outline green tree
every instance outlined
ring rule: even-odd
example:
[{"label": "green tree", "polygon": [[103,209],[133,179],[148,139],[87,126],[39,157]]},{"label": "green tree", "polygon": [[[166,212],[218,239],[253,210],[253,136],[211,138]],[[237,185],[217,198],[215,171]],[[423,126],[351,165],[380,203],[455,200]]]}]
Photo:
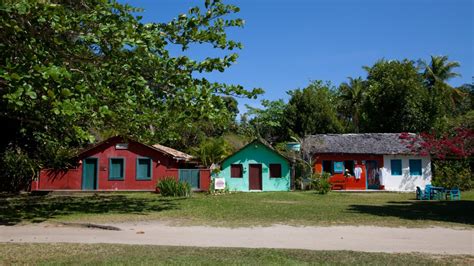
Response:
[{"label": "green tree", "polygon": [[442,83],[447,87],[451,87],[447,82],[448,80],[461,75],[458,73],[454,72],[454,69],[460,67],[459,62],[452,62],[448,61],[448,56],[431,56],[431,61],[429,64],[423,61],[421,63],[424,67],[424,71],[423,75],[429,87],[432,87],[438,83]]},{"label": "green tree", "polygon": [[254,127],[256,133],[261,137],[268,141],[272,142],[278,139],[284,138],[286,135],[283,126],[284,118],[284,114],[286,106],[283,100],[280,99],[275,101],[266,100],[262,100],[261,105],[265,108],[258,108],[245,105],[248,110],[247,115],[252,118],[249,123]]},{"label": "green tree", "polygon": [[422,77],[419,75],[418,70],[413,61],[407,60],[400,61],[396,60],[380,60],[371,67],[364,68],[368,71],[367,83],[368,87],[367,96],[364,106],[363,128],[365,132],[419,132],[429,130],[431,125],[427,108],[428,104],[427,97],[428,95],[423,83]]},{"label": "green tree", "polygon": [[458,73],[454,72],[454,69],[460,67],[460,63],[449,61],[447,56],[431,56],[430,64],[425,61],[420,61],[420,65],[423,70],[422,74],[424,79],[425,85],[429,93],[429,104],[430,118],[435,127],[439,129],[446,120],[447,116],[451,116],[467,95],[464,91],[450,86],[447,82],[451,79],[461,75]]},{"label": "green tree", "polygon": [[[49,163],[50,158],[57,157],[56,151],[80,147],[104,134],[124,134],[146,142],[159,142],[171,143],[177,140],[181,127],[192,128],[196,118],[204,119],[212,123],[221,121],[228,116],[227,109],[218,109],[214,104],[216,95],[228,95],[252,98],[263,91],[259,89],[247,91],[241,86],[211,82],[204,78],[196,78],[194,74],[200,72],[224,71],[236,61],[238,55],[233,51],[242,47],[240,43],[227,38],[226,31],[228,27],[240,27],[244,24],[240,18],[224,19],[227,15],[239,12],[239,7],[224,4],[218,0],[206,0],[203,7],[193,7],[189,11],[166,23],[141,23],[141,17],[133,14],[142,10],[127,5],[105,0],[76,1],[68,0],[22,1],[1,1],[0,9],[0,123],[8,125],[0,146],[0,153],[9,146],[13,150],[23,150],[17,154],[25,154],[36,161],[37,166]],[[183,55],[171,57],[169,50],[171,46],[178,46],[184,51],[201,43],[228,52],[226,56],[196,60]]]},{"label": "green tree", "polygon": [[205,166],[209,167],[211,164],[220,162],[232,153],[232,148],[227,142],[224,138],[221,137],[217,138],[210,138],[203,141],[196,147],[191,148],[190,152],[194,156],[200,160]]},{"label": "green tree", "polygon": [[337,98],[335,92],[335,88],[329,83],[324,83],[321,81],[313,81],[306,88],[289,91],[290,99],[284,115],[285,119],[285,126],[289,128],[293,133],[300,137],[310,134],[329,133],[342,133],[343,129],[342,125],[337,115],[336,106]]},{"label": "green tree", "polygon": [[228,96],[224,97],[221,97],[222,101],[223,104],[226,109],[231,115],[233,121],[235,121],[236,118],[239,112],[238,105],[238,103],[236,99],[232,97]]},{"label": "green tree", "polygon": [[354,79],[354,78],[349,77],[349,82],[345,82],[340,85],[338,89],[339,105],[340,112],[343,114],[346,119],[350,124],[350,130],[355,132],[359,132],[360,126],[360,119],[362,112],[363,105],[365,101],[366,89],[366,85],[364,80],[360,77]]}]

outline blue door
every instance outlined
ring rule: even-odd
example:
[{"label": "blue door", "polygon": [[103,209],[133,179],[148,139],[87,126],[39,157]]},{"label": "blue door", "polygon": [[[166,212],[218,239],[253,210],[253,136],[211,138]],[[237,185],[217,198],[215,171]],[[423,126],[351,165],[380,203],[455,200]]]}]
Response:
[{"label": "blue door", "polygon": [[88,159],[84,159],[83,167],[82,184],[82,189],[85,190],[96,190],[97,188],[97,183],[98,163],[98,159],[96,158],[86,158]]},{"label": "blue door", "polygon": [[186,182],[191,185],[192,188],[194,189],[198,189],[200,186],[199,177],[200,177],[199,173],[199,169],[179,169],[179,180],[182,181]]}]

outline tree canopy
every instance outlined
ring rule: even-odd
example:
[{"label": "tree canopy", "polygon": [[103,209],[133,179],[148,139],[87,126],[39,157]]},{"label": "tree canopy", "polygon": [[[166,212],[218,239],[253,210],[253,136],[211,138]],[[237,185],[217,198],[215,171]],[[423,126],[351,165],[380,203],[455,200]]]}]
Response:
[{"label": "tree canopy", "polygon": [[[113,1],[103,0],[78,1],[68,0],[23,0],[19,1],[3,1],[0,5],[0,116],[0,122],[7,127],[0,149],[19,149],[40,164],[48,164],[60,151],[82,146],[98,138],[118,134],[126,135],[145,142],[177,143],[181,132],[196,126],[193,122],[198,118],[211,124],[229,120],[230,103],[220,96],[256,97],[262,89],[245,90],[242,86],[211,82],[204,78],[196,78],[194,74],[198,72],[223,71],[234,63],[238,57],[234,50],[242,48],[242,44],[227,37],[226,30],[231,27],[242,27],[244,21],[239,18],[225,18],[240,11],[238,7],[225,4],[218,0],[205,0],[203,6],[197,6],[167,22],[142,23],[140,16],[135,15],[140,9]],[[184,55],[172,56],[169,51],[171,46],[178,46],[183,51],[198,45],[209,45],[216,49],[227,51],[227,55],[196,60]]]},{"label": "tree canopy", "polygon": [[[238,17],[239,7],[226,4],[219,0],[208,0],[169,21],[142,22],[139,8],[109,0],[76,1],[72,0],[9,0],[0,2],[0,119],[3,129],[0,145],[0,186],[19,187],[41,167],[65,167],[76,150],[100,139],[119,134],[147,143],[160,143],[191,152],[200,157],[209,165],[246,141],[259,135],[272,142],[281,142],[311,134],[363,132],[422,132],[426,131],[451,132],[458,126],[472,131],[474,123],[474,91],[472,83],[455,88],[449,85],[449,80],[460,75],[455,70],[461,65],[445,56],[431,56],[430,62],[418,60],[380,60],[367,68],[367,77],[352,78],[336,87],[329,82],[311,81],[305,88],[288,91],[289,100],[261,100],[262,108],[247,107],[248,111],[241,115],[240,124],[236,120],[238,109],[237,97],[255,98],[264,91],[258,88],[249,90],[239,85],[212,82],[205,78],[206,73],[225,70],[237,60],[241,43],[228,37],[228,28],[243,27],[244,21]],[[223,56],[198,59],[188,57],[186,51],[193,47],[203,47],[223,51]],[[179,48],[183,53],[170,52]]]},{"label": "tree canopy", "polygon": [[337,116],[335,88],[329,83],[325,83],[321,81],[312,81],[306,88],[289,91],[290,99],[285,114],[286,126],[299,137],[303,137],[308,134],[327,133],[338,133],[344,131],[340,121]]},{"label": "tree canopy", "polygon": [[428,105],[427,99],[428,93],[423,85],[423,81],[414,62],[409,60],[397,61],[392,61],[380,60],[371,67],[366,68],[368,73],[367,80],[368,91],[364,109],[365,109],[365,132],[419,132],[430,129],[428,113],[426,112]]}]

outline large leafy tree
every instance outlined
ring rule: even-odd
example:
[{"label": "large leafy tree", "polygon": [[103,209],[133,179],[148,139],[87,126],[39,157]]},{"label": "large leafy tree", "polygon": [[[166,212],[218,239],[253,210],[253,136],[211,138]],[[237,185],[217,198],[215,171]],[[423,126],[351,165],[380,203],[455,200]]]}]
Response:
[{"label": "large leafy tree", "polygon": [[[243,47],[240,43],[227,38],[226,29],[230,27],[240,27],[244,24],[242,19],[225,19],[226,15],[238,12],[238,7],[224,4],[218,0],[204,2],[204,6],[193,8],[169,22],[142,23],[140,17],[133,14],[141,10],[114,1],[100,0],[77,1],[69,0],[22,0],[18,1],[3,1],[0,5],[0,111],[0,123],[7,126],[2,139],[0,152],[9,149],[21,150],[40,164],[47,163],[61,151],[86,144],[103,134],[125,134],[146,142],[162,141],[171,142],[177,139],[182,128],[191,128],[198,117],[213,122],[222,120],[222,116],[228,116],[228,112],[219,108],[225,105],[222,95],[253,97],[262,92],[259,88],[249,91],[240,86],[211,82],[204,78],[196,78],[194,73],[201,72],[223,71],[237,59],[237,54],[232,51]],[[173,57],[169,52],[170,46],[179,46],[183,51],[200,44],[206,44],[228,52],[226,56],[196,60],[183,55]]]},{"label": "large leafy tree", "polygon": [[289,91],[290,99],[284,115],[286,121],[285,126],[298,136],[303,137],[308,134],[329,133],[342,133],[343,129],[341,122],[337,115],[336,107],[337,99],[334,87],[329,83],[325,83],[321,81],[312,81],[306,88]]},{"label": "large leafy tree", "polygon": [[366,87],[366,83],[361,77],[355,78],[349,77],[349,82],[345,82],[340,85],[338,91],[339,102],[340,106],[339,107],[340,111],[348,121],[350,125],[349,129],[359,133],[360,125],[360,119],[362,112],[363,105],[365,101]]},{"label": "large leafy tree", "polygon": [[368,72],[367,83],[368,87],[367,96],[364,106],[364,132],[419,132],[427,130],[431,127],[429,116],[427,109],[427,92],[424,86],[422,78],[419,74],[414,62],[409,60],[397,61],[399,60],[380,60],[371,67],[365,67]]}]

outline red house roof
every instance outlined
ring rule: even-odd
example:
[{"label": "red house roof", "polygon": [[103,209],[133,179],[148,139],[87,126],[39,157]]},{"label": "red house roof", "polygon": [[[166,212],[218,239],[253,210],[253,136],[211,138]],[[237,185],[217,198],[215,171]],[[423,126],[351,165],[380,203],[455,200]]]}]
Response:
[{"label": "red house roof", "polygon": [[165,154],[172,157],[177,160],[190,161],[195,158],[193,156],[169,147],[158,144],[150,145],[144,144],[127,137],[117,136],[115,136],[94,144],[80,151],[75,157],[79,157],[84,154],[95,148],[113,141],[119,140],[123,140],[124,142],[128,141],[132,141],[140,144],[154,150]]}]

